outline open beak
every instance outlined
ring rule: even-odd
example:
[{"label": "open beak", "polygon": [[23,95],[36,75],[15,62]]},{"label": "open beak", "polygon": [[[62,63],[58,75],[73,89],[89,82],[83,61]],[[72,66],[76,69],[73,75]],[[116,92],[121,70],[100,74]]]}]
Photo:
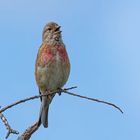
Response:
[{"label": "open beak", "polygon": [[58,26],[55,30],[55,32],[60,32],[61,33],[63,31],[60,31],[61,26]]}]

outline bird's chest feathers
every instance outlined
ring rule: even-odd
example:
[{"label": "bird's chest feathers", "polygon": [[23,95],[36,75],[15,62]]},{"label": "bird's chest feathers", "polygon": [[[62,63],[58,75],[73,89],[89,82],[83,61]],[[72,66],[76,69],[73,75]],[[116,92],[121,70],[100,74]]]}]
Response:
[{"label": "bird's chest feathers", "polygon": [[41,88],[42,89],[46,88],[49,89],[54,89],[60,87],[62,87],[66,81],[68,77],[69,71],[67,67],[69,63],[69,61],[66,50],[65,49],[63,46],[56,46],[58,47],[50,48],[44,48],[39,56],[40,56],[41,64],[40,62],[37,68],[37,72],[38,84]]},{"label": "bird's chest feathers", "polygon": [[62,62],[67,60],[67,56],[68,58],[67,53],[67,51],[66,53],[65,47],[61,46],[56,46],[54,47],[45,47],[42,49],[41,60],[43,64],[48,64],[52,62],[62,61]]}]

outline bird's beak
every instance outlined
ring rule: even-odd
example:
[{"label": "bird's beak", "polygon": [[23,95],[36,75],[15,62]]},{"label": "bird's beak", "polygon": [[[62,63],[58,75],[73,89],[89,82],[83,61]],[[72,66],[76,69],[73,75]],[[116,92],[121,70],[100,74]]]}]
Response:
[{"label": "bird's beak", "polygon": [[55,30],[55,32],[59,31],[61,27],[62,26],[58,26]]}]

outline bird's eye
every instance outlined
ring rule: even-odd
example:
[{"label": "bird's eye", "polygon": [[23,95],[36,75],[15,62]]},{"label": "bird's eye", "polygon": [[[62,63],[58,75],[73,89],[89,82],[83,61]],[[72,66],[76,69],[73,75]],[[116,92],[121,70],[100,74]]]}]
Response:
[{"label": "bird's eye", "polygon": [[48,28],[48,31],[51,31],[51,28]]}]

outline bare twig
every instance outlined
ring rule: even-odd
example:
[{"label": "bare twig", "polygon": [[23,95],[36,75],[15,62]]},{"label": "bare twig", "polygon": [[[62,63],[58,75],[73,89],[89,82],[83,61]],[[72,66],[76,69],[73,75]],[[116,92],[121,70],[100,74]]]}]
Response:
[{"label": "bare twig", "polygon": [[38,120],[37,122],[33,124],[33,125],[26,129],[24,133],[20,136],[19,136],[17,140],[29,140],[32,135],[35,131],[37,131],[40,126],[39,124],[38,126]]},{"label": "bare twig", "polygon": [[61,89],[61,91],[70,95],[82,98],[93,101],[100,103],[104,103],[103,104],[109,105],[117,109],[122,113],[123,113],[122,109],[116,105],[112,103],[104,101],[97,99],[84,96],[73,93],[70,92],[64,89]]},{"label": "bare twig", "polygon": [[[58,90],[51,92],[48,93],[50,94],[38,95],[34,96],[23,99],[13,103],[1,109],[0,112],[1,113],[12,107],[25,102],[31,100],[39,98],[43,96],[46,96],[51,94],[55,94],[61,92],[61,89],[58,89]],[[78,87],[75,86],[73,87],[64,89],[66,90],[64,91],[70,90]]]},{"label": "bare twig", "polygon": [[[18,134],[18,132],[12,129],[11,128],[6,119],[2,114],[2,112],[3,112],[12,107],[25,102],[31,100],[39,98],[43,96],[48,96],[46,95],[54,94],[59,93],[57,94],[65,93],[69,95],[75,96],[78,97],[92,101],[105,104],[108,105],[109,105],[117,109],[122,113],[124,112],[117,106],[116,105],[109,102],[104,101],[97,99],[84,96],[69,92],[68,90],[70,90],[78,87],[70,87],[72,88],[60,89],[59,89],[55,91],[51,92],[47,94],[47,93],[43,95],[34,96],[23,99],[11,104],[12,105],[9,105],[5,107],[0,110],[0,117],[5,119],[2,119],[5,125],[8,130],[8,132],[7,137],[8,137],[10,133]],[[38,126],[38,120],[36,123],[31,126],[27,129],[25,131],[17,140],[29,140],[32,135],[40,126]]]},{"label": "bare twig", "polygon": [[5,126],[8,131],[6,136],[6,140],[8,138],[10,134],[19,134],[19,132],[13,129],[12,129],[7,120],[5,116],[1,113],[0,112],[0,117]]},{"label": "bare twig", "polygon": [[69,88],[63,89],[59,89],[55,91],[48,93],[50,94],[38,95],[34,96],[23,99],[11,104],[12,105],[9,105],[1,109],[0,112],[1,113],[10,108],[14,106],[25,102],[31,100],[36,99],[40,97],[45,96],[52,94],[54,94],[58,93],[63,92],[70,95],[75,96],[89,100],[105,104],[109,105],[117,109],[122,113],[123,113],[122,109],[116,105],[112,103],[104,101],[97,99],[84,96],[79,95],[74,93],[69,92],[68,90],[70,90],[78,87],[75,87],[77,86]]}]

